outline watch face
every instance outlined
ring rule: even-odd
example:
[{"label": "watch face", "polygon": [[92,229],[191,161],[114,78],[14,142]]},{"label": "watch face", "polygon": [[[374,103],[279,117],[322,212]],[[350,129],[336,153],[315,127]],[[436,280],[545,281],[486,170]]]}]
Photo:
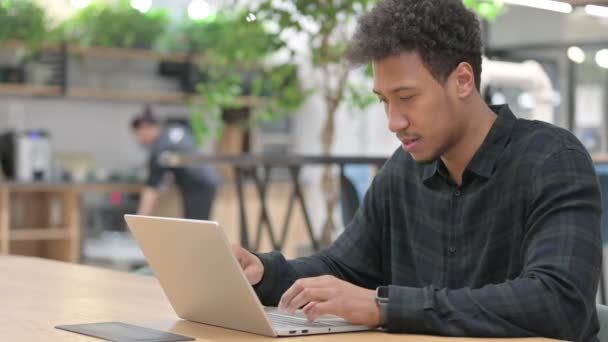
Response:
[{"label": "watch face", "polygon": [[389,287],[387,286],[381,286],[377,288],[377,296],[380,298],[388,298],[389,296]]}]

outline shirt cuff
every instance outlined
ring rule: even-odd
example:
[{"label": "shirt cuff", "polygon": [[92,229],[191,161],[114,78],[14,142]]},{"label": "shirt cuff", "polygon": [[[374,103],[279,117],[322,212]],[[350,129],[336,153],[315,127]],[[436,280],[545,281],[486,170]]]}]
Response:
[{"label": "shirt cuff", "polygon": [[277,296],[278,288],[280,281],[278,273],[280,264],[285,261],[281,253],[275,251],[268,253],[260,253],[250,252],[260,259],[264,267],[264,273],[259,283],[253,286],[255,291],[264,306],[277,306],[281,295]]},{"label": "shirt cuff", "polygon": [[433,307],[432,302],[432,298],[429,294],[427,289],[423,288],[417,288],[397,286],[390,285],[389,290],[388,310],[386,327],[389,332],[423,333],[429,330],[428,322],[425,319],[425,315],[424,311]]}]

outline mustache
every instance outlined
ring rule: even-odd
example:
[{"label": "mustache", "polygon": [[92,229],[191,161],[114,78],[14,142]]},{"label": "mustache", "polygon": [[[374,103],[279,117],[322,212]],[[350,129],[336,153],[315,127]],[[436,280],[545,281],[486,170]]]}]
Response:
[{"label": "mustache", "polygon": [[396,135],[399,140],[407,139],[408,140],[418,139],[422,138],[418,135],[413,133],[403,132],[401,133],[397,133]]}]

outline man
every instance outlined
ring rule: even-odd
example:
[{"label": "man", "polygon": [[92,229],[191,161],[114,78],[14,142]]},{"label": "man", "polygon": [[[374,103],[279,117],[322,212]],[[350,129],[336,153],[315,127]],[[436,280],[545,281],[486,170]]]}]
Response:
[{"label": "man", "polygon": [[163,152],[168,151],[187,153],[195,152],[196,148],[193,138],[188,129],[181,126],[171,126],[163,127],[152,113],[148,106],[143,114],[135,118],[132,122],[132,129],[139,143],[150,150],[149,165],[149,174],[146,186],[142,192],[137,215],[149,215],[156,204],[159,194],[158,188],[162,183],[165,175],[171,172],[182,196],[184,218],[205,220],[209,219],[213,201],[219,181],[219,177],[214,170],[208,167],[168,168],[159,165],[158,156]]},{"label": "man", "polygon": [[290,313],[299,308],[312,320],[323,314],[335,314],[355,323],[384,327],[390,332],[416,333],[459,336],[489,336],[502,337],[539,336],[578,341],[597,341],[598,324],[595,303],[601,256],[600,219],[601,214],[600,195],[592,161],[584,148],[571,133],[546,123],[517,119],[507,106],[488,107],[479,95],[482,47],[478,19],[457,0],[381,0],[371,12],[360,19],[348,53],[349,61],[358,65],[372,62],[374,71],[374,91],[384,105],[390,128],[402,144],[379,172],[354,218],[343,234],[326,250],[308,258],[287,261],[277,252],[255,255],[237,246],[233,250],[250,281],[264,305],[276,305]]}]

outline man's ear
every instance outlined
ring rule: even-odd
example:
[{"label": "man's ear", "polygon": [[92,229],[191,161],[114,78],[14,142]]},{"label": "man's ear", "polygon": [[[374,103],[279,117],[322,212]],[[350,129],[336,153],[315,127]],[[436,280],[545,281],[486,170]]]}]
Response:
[{"label": "man's ear", "polygon": [[453,78],[453,83],[456,89],[456,94],[459,98],[463,99],[467,97],[476,90],[475,78],[473,68],[469,63],[465,62],[460,62],[449,78]]}]

